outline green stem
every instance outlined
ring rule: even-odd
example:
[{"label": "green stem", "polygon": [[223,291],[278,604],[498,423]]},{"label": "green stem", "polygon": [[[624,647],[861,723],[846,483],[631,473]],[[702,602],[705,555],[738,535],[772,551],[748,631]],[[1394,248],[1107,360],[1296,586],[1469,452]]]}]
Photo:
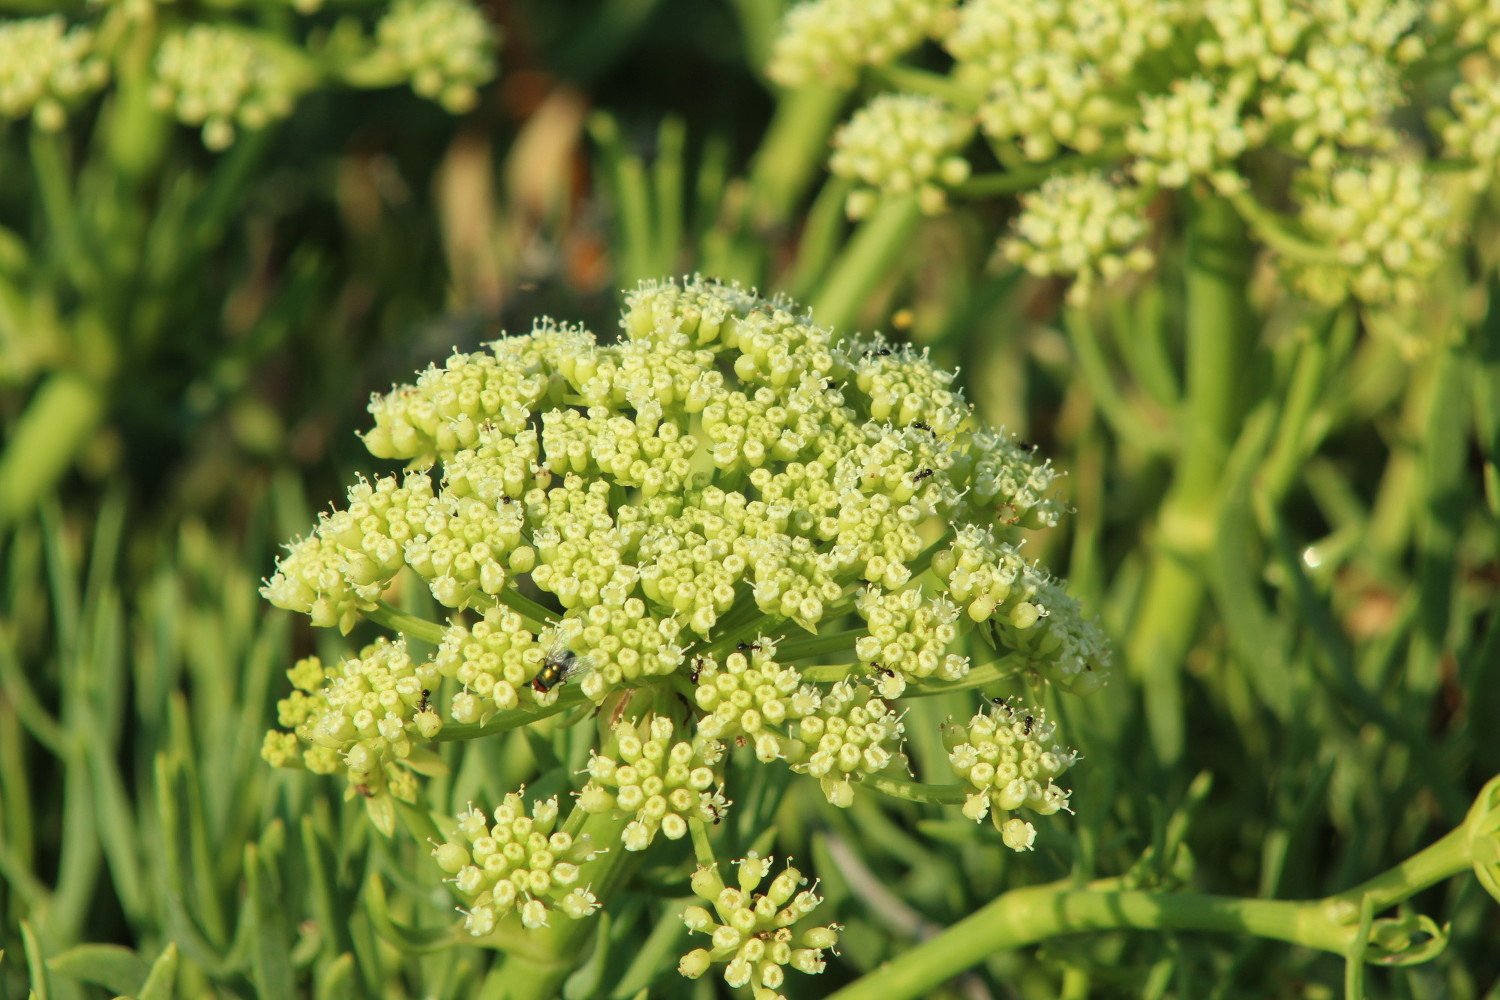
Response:
[{"label": "green stem", "polygon": [[1255,935],[1345,955],[1354,929],[1330,923],[1317,904],[1238,899],[1220,896],[1132,891],[1103,892],[1054,884],[1009,892],[941,934],[904,953],[878,971],[831,995],[836,1000],[893,1000],[924,995],[946,980],[992,955],[1068,934],[1129,929],[1208,931]]},{"label": "green stem", "polygon": [[1284,256],[1301,263],[1318,264],[1339,264],[1338,252],[1331,247],[1306,239],[1289,229],[1285,220],[1259,203],[1249,191],[1241,191],[1226,197],[1228,201],[1264,244]]},{"label": "green stem", "polygon": [[1203,578],[1194,564],[1208,551],[1214,537],[1220,484],[1227,456],[1239,424],[1252,339],[1250,308],[1245,296],[1251,257],[1244,226],[1228,202],[1213,196],[1194,203],[1189,220],[1187,263],[1186,399],[1180,422],[1180,455],[1175,479],[1161,509],[1146,588],[1126,650],[1127,663],[1143,685],[1151,737],[1163,761],[1179,760],[1183,747],[1182,690],[1181,666],[1193,642],[1205,594]]},{"label": "green stem", "polygon": [[813,683],[835,683],[855,675],[869,672],[869,668],[864,663],[849,663],[847,664],[825,664],[803,668],[800,672],[802,680]]},{"label": "green stem", "polygon": [[1301,901],[1264,900],[1191,893],[1116,890],[1111,882],[1082,887],[1066,882],[1020,889],[1004,894],[960,922],[833,995],[836,1000],[893,1000],[924,995],[941,983],[993,955],[1065,935],[1097,931],[1137,930],[1210,932],[1255,936],[1328,952],[1357,961],[1366,961],[1365,942],[1370,929],[1361,920],[1361,913],[1376,913],[1407,900],[1422,890],[1466,871],[1473,863],[1470,825],[1479,822],[1472,813],[1468,821],[1413,857],[1357,887],[1324,899]]},{"label": "green stem", "polygon": [[889,796],[915,802],[946,804],[963,804],[971,790],[962,784],[928,784],[881,774],[871,774],[865,776],[861,784]]},{"label": "green stem", "polygon": [[774,117],[750,169],[750,220],[756,231],[765,231],[784,224],[811,181],[826,152],[829,136],[847,97],[846,90],[824,87],[806,87],[781,94]]},{"label": "green stem", "polygon": [[1038,165],[1027,164],[1017,166],[1002,172],[976,175],[948,189],[956,197],[979,198],[1018,194],[1038,187],[1049,178],[1066,172],[1079,171],[1118,161],[1123,153],[1122,148],[1111,146],[1094,153],[1069,156]]},{"label": "green stem", "polygon": [[572,684],[563,689],[556,702],[551,705],[501,711],[485,723],[457,724],[444,725],[432,742],[453,742],[498,735],[518,729],[535,722],[561,714],[586,700],[581,690]]},{"label": "green stem", "polygon": [[1367,898],[1376,912],[1387,909],[1409,898],[1422,890],[1468,870],[1473,863],[1470,839],[1474,833],[1468,828],[1475,818],[1471,815],[1467,821],[1428,847],[1392,868],[1352,889],[1332,898],[1352,904],[1356,913],[1360,904]]},{"label": "green stem", "polygon": [[844,650],[852,649],[855,641],[867,633],[866,629],[861,628],[780,643],[776,649],[777,659],[782,662],[787,662]]},{"label": "green stem", "polygon": [[535,632],[539,632],[550,625],[557,617],[557,613],[543,605],[526,597],[513,587],[505,587],[495,597],[499,602],[519,614],[528,628]]},{"label": "green stem", "polygon": [[873,75],[892,88],[907,92],[937,97],[962,110],[975,112],[984,100],[984,93],[954,81],[951,76],[899,64],[892,64],[872,70]]},{"label": "green stem", "polygon": [[916,196],[905,196],[883,202],[873,214],[862,222],[831,269],[821,291],[810,301],[810,310],[816,321],[837,331],[846,331],[855,321],[870,295],[888,279],[892,270],[907,252],[921,217]]},{"label": "green stem", "polygon": [[1166,451],[1171,446],[1171,436],[1164,429],[1149,422],[1125,397],[1113,376],[1100,345],[1095,325],[1084,308],[1068,308],[1065,313],[1065,324],[1077,358],[1080,371],[1102,415],[1118,438],[1150,452]]},{"label": "green stem", "polygon": [[1033,661],[1019,653],[1008,653],[997,660],[971,669],[961,680],[949,682],[937,682],[926,684],[915,684],[908,687],[904,697],[909,698],[927,697],[974,689],[1015,677]]},{"label": "green stem", "polygon": [[445,631],[444,626],[402,611],[382,601],[366,613],[366,617],[377,624],[408,637],[430,645],[437,646],[441,644]]},{"label": "green stem", "polygon": [[1354,323],[1356,318],[1352,310],[1344,309],[1329,317],[1327,322],[1309,324],[1304,328],[1284,402],[1281,406],[1276,438],[1259,474],[1259,501],[1276,505],[1286,495],[1303,466],[1309,453],[1308,430],[1309,418],[1323,395],[1330,354],[1330,343],[1333,338],[1332,324]]},{"label": "green stem", "polygon": [[694,817],[689,819],[689,828],[694,850],[695,860],[700,867],[709,869],[717,875],[718,870],[716,856],[708,832],[707,826],[700,818]]},{"label": "green stem", "polygon": [[824,184],[808,211],[800,236],[794,265],[785,280],[785,286],[795,300],[804,301],[813,294],[834,258],[848,228],[845,207],[848,196],[856,187],[851,180],[835,177]]},{"label": "green stem", "polygon": [[33,125],[30,130],[28,150],[39,202],[54,249],[55,259],[78,287],[91,288],[95,274],[92,266],[93,254],[83,255],[78,252],[78,218],[75,208],[71,151],[67,148],[67,135]]}]

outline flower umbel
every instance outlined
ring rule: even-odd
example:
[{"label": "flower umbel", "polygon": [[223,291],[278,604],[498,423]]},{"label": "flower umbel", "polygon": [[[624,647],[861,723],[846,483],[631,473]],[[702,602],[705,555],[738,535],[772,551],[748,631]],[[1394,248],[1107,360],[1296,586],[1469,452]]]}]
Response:
[{"label": "flower umbel", "polygon": [[973,789],[962,808],[965,815],[978,822],[988,815],[1009,848],[1018,851],[1031,850],[1036,832],[1030,823],[1012,814],[1021,808],[1042,817],[1067,809],[1069,793],[1053,781],[1076,762],[1076,753],[1054,742],[1056,729],[1040,708],[1014,708],[1006,701],[974,716],[966,725],[951,724],[944,727],[943,738],[953,770]]},{"label": "flower umbel", "polygon": [[649,720],[647,738],[643,740],[634,726],[623,722],[615,728],[616,755],[593,754],[588,766],[589,781],[580,792],[579,807],[592,814],[613,811],[634,814],[621,837],[625,850],[640,851],[648,847],[659,831],[673,841],[686,836],[690,817],[716,823],[729,805],[723,794],[713,787],[718,777],[713,769],[723,759],[724,747],[715,740],[673,741],[673,723],[660,715]]},{"label": "flower umbel", "polygon": [[[1110,659],[1097,629],[1052,577],[1020,555],[1022,531],[1057,521],[1051,466],[1005,434],[982,427],[953,379],[922,354],[879,338],[840,337],[789,303],[698,278],[644,285],[630,295],[617,343],[554,322],[453,358],[370,402],[375,424],[363,440],[375,456],[408,461],[408,472],[356,483],[345,506],[322,515],[311,536],[290,546],[263,592],[272,602],[348,632],[363,619],[402,633],[329,670],[312,660],[292,672],[298,690],[282,704],[285,731],[268,736],[266,756],[276,764],[346,772],[386,833],[421,800],[415,774],[440,760],[424,743],[484,737],[536,723],[535,739],[587,721],[592,750],[571,817],[559,823],[556,805],[507,798],[492,824],[470,811],[437,857],[466,899],[469,931],[485,936],[513,911],[525,928],[590,913],[596,902],[577,874],[587,856],[571,836],[588,830],[603,871],[631,852],[664,850],[724,818],[729,755],[810,776],[831,804],[847,808],[863,788],[922,796],[907,767],[903,697],[967,686],[971,663],[1005,659],[1035,679],[1083,692],[1103,681]],[[713,950],[733,981],[775,991],[785,964],[815,973],[831,932],[790,930],[812,897],[791,891],[801,876],[780,876],[764,896],[748,897],[764,863],[746,861],[745,913],[722,901],[721,919],[742,936]],[[424,601],[441,620],[425,621],[398,609]],[[933,793],[935,804],[962,796],[956,784]]]},{"label": "flower umbel", "polygon": [[805,974],[816,974],[824,970],[823,952],[836,946],[840,929],[837,924],[812,925],[810,915],[822,901],[813,889],[802,889],[808,880],[794,867],[785,868],[760,892],[755,891],[772,871],[773,859],[750,854],[738,863],[737,886],[726,887],[715,869],[701,867],[692,878],[694,893],[714,907],[690,906],[681,916],[691,932],[710,935],[711,947],[692,950],[679,961],[679,973],[692,980],[703,976],[714,964],[725,964],[724,981],[735,989],[750,986],[757,1000],[785,1000],[779,992],[788,966]]},{"label": "flower umbel", "polygon": [[533,802],[529,814],[520,793],[510,793],[493,813],[493,821],[472,806],[458,817],[455,833],[432,851],[439,867],[452,876],[450,880],[467,905],[464,927],[471,935],[482,936],[495,929],[498,920],[514,911],[525,928],[545,927],[555,913],[576,920],[594,913],[600,904],[588,887],[579,885],[580,865],[600,853],[586,840],[578,840],[570,833],[556,829],[559,811],[557,798]]},{"label": "flower umbel", "polygon": [[95,33],[87,27],[69,27],[61,14],[0,22],[0,116],[14,119],[34,114],[36,123],[44,129],[55,131],[64,125],[69,105],[103,86],[109,75],[108,65],[95,51]]}]

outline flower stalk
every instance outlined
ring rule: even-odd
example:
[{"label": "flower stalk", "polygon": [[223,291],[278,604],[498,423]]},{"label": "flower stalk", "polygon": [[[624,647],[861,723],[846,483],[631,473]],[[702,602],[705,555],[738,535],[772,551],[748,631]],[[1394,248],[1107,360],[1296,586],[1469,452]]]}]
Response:
[{"label": "flower stalk", "polygon": [[1185,401],[1179,421],[1179,458],[1175,477],[1158,519],[1155,548],[1126,661],[1144,688],[1152,742],[1163,761],[1177,761],[1184,750],[1182,664],[1194,639],[1207,588],[1197,564],[1212,542],[1222,472],[1238,428],[1252,343],[1251,311],[1245,295],[1251,260],[1245,228],[1229,202],[1211,195],[1193,202],[1190,213],[1186,284],[1187,363]]},{"label": "flower stalk", "polygon": [[974,913],[831,996],[836,1000],[894,1000],[920,996],[991,955],[1074,934],[1125,930],[1180,931],[1248,935],[1327,952],[1359,962],[1378,960],[1385,964],[1400,964],[1401,955],[1367,948],[1372,927],[1362,927],[1361,912],[1367,909],[1377,913],[1407,900],[1425,888],[1466,871],[1474,864],[1473,826],[1479,822],[1477,809],[1468,822],[1401,864],[1348,891],[1320,899],[1303,901],[1264,900],[1207,894],[1119,889],[1117,879],[1081,886],[1066,881],[1009,891]]}]

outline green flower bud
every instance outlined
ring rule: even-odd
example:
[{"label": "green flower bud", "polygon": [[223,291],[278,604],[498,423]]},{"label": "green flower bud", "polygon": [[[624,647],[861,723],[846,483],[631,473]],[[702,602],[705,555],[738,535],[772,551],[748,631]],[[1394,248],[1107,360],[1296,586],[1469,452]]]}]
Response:
[{"label": "green flower bud", "polygon": [[1205,68],[1251,72],[1262,80],[1273,80],[1280,74],[1312,22],[1299,4],[1285,0],[1205,0],[1202,12],[1212,35],[1197,45],[1196,55]]},{"label": "green flower bud", "polygon": [[376,27],[377,61],[402,78],[409,80],[416,94],[439,103],[455,115],[472,109],[477,102],[477,88],[495,76],[497,34],[477,8],[465,0],[397,0]]},{"label": "green flower bud", "polygon": [[1428,17],[1436,24],[1453,31],[1458,44],[1463,47],[1483,46],[1492,58],[1500,59],[1500,8],[1488,0],[1432,0],[1427,11]]},{"label": "green flower bud", "polygon": [[856,609],[867,625],[868,634],[855,642],[855,657],[882,673],[877,683],[883,698],[898,698],[903,692],[907,682],[928,680],[953,681],[962,679],[969,671],[969,658],[949,650],[958,634],[959,607],[944,596],[928,600],[918,589],[891,593],[870,587],[862,590],[856,600]]},{"label": "green flower bud", "polygon": [[1007,702],[975,715],[966,725],[949,724],[943,728],[943,744],[949,748],[949,761],[955,773],[972,789],[963,808],[964,815],[977,822],[988,816],[1008,846],[1017,851],[1030,849],[1033,832],[1031,825],[1009,815],[1022,807],[1043,817],[1067,809],[1069,793],[1053,782],[1077,760],[1076,753],[1054,742],[1056,729],[1040,708],[1013,708]]},{"label": "green flower bud", "polygon": [[916,194],[923,211],[935,215],[946,207],[945,187],[965,181],[969,174],[969,164],[959,154],[972,136],[973,124],[932,97],[905,94],[880,95],[859,111],[835,134],[829,166],[832,173],[858,182],[862,187],[850,195],[848,206],[850,217],[862,217],[878,197]]},{"label": "green flower bud", "polygon": [[926,37],[940,34],[950,21],[954,0],[806,0],[788,9],[774,44],[767,73],[782,86],[795,87],[816,83],[844,87],[854,84],[861,66],[885,66],[920,44]]},{"label": "green flower bud", "polygon": [[70,29],[61,14],[0,22],[0,117],[18,119],[33,115],[38,126],[49,131],[60,130],[65,123],[67,112],[89,94],[102,88],[109,76],[108,64],[95,51],[95,36],[91,30],[81,26]]},{"label": "green flower bud", "polygon": [[345,771],[351,794],[363,796],[382,829],[389,835],[393,818],[388,796],[414,801],[415,791],[408,768],[432,769],[439,766],[436,758],[414,745],[435,737],[442,724],[428,702],[440,676],[432,663],[413,663],[402,640],[392,643],[381,639],[332,669],[324,669],[314,658],[301,661],[288,673],[300,688],[278,704],[279,723],[293,732],[269,734],[262,755],[278,766],[299,766],[292,756],[291,734],[305,746],[301,765],[321,774],[341,767]]},{"label": "green flower bud", "polygon": [[1500,172],[1500,76],[1488,76],[1456,85],[1449,98],[1449,112],[1442,116],[1439,125],[1445,157],[1469,161],[1473,164],[1472,181],[1476,190],[1489,186]]},{"label": "green flower bud", "polygon": [[257,130],[288,116],[300,95],[313,83],[313,74],[304,56],[267,35],[235,27],[196,23],[163,39],[154,63],[153,99],[160,108],[172,111],[183,124],[201,128],[205,146],[219,151],[233,143],[238,128]]},{"label": "green flower bud", "polygon": [[406,544],[420,533],[436,510],[431,481],[422,473],[409,473],[401,482],[391,476],[370,484],[361,478],[348,492],[348,507],[321,515],[319,524],[310,537],[292,544],[277,564],[277,570],[261,592],[274,606],[310,614],[314,625],[350,630],[361,612],[373,608],[383,590],[406,563]]},{"label": "green flower bud", "polygon": [[789,965],[801,973],[812,975],[824,971],[823,952],[837,946],[838,925],[810,926],[809,916],[822,900],[812,889],[798,891],[807,881],[797,869],[789,867],[777,875],[763,894],[755,891],[770,873],[772,858],[760,858],[753,854],[738,862],[738,888],[724,889],[715,871],[694,883],[695,894],[713,904],[714,914],[697,905],[684,911],[683,918],[691,932],[708,934],[713,947],[695,949],[682,958],[678,971],[687,978],[699,978],[714,964],[725,964],[724,979],[733,988],[755,984],[757,998],[786,1000],[776,992],[785,981],[784,967]]},{"label": "green flower bud", "polygon": [[1032,824],[1018,818],[1011,818],[1003,823],[1000,827],[1003,843],[1012,850],[1018,852],[1033,850],[1036,831]]},{"label": "green flower bud", "polygon": [[[821,701],[817,688],[803,683],[797,669],[775,663],[775,644],[762,636],[751,643],[749,650],[730,652],[722,665],[707,656],[697,658],[695,701],[706,714],[698,720],[698,734],[709,738],[728,739],[742,735],[757,737],[769,736],[764,727],[786,725],[816,711]],[[757,753],[764,749],[773,760],[780,756],[778,743],[773,736],[763,749],[757,742]]]},{"label": "green flower bud", "polygon": [[1411,306],[1418,301],[1428,281],[1447,254],[1451,209],[1418,164],[1379,160],[1367,166],[1341,169],[1320,184],[1315,178],[1313,193],[1303,203],[1301,217],[1305,229],[1316,241],[1334,250],[1337,262],[1288,264],[1298,285],[1311,299],[1332,305],[1351,295],[1370,307]]},{"label": "green flower bud", "polygon": [[1415,32],[1423,15],[1422,6],[1412,0],[1313,0],[1312,11],[1325,39],[1336,46],[1350,44],[1362,46],[1372,54],[1404,64],[1418,60],[1425,52],[1425,44]]},{"label": "green flower bud", "polygon": [[816,713],[798,720],[793,736],[812,750],[806,759],[794,765],[794,769],[818,778],[825,796],[831,804],[847,809],[853,802],[852,783],[867,775],[891,769],[905,771],[907,761],[899,748],[905,730],[898,714],[873,694],[870,688],[845,681],[834,685],[823,699]]},{"label": "green flower bud", "polygon": [[481,811],[471,808],[458,816],[456,831],[432,852],[440,868],[454,876],[449,880],[464,903],[465,929],[474,936],[484,936],[494,929],[498,919],[514,912],[526,928],[547,927],[554,913],[576,921],[592,914],[600,905],[588,887],[579,885],[580,867],[600,853],[586,838],[580,839],[557,828],[558,803],[556,798],[533,802],[529,816],[521,794],[511,792],[493,814],[493,825]]},{"label": "green flower bud", "polygon": [[1154,256],[1144,243],[1148,228],[1143,216],[1143,197],[1138,190],[1113,184],[1098,172],[1054,177],[1045,182],[1040,189],[1022,198],[1022,211],[1016,221],[1013,235],[1001,244],[1006,257],[1037,276],[1060,275],[1075,279],[1068,295],[1076,302],[1086,301],[1098,284],[1114,282],[1128,273],[1142,273],[1153,267]]},{"label": "green flower bud", "polygon": [[674,729],[671,720],[656,715],[647,725],[648,740],[639,739],[633,726],[623,722],[615,728],[618,758],[595,753],[589,763],[590,780],[580,794],[579,806],[590,813],[614,812],[635,814],[622,834],[622,844],[627,851],[644,851],[660,832],[675,841],[687,835],[689,818],[717,823],[730,805],[715,784],[718,779],[715,768],[723,756],[723,745],[713,740],[673,742]]},{"label": "green flower bud", "polygon": [[1391,149],[1397,141],[1387,117],[1402,102],[1397,75],[1385,58],[1353,43],[1337,46],[1321,42],[1311,46],[1303,59],[1287,63],[1261,101],[1261,109],[1274,138],[1286,143],[1295,153],[1307,157],[1312,168],[1320,171],[1332,168],[1341,149]]},{"label": "green flower bud", "polygon": [[1229,192],[1242,188],[1245,182],[1233,169],[1234,161],[1261,137],[1261,129],[1255,124],[1242,121],[1239,98],[1232,93],[1219,93],[1210,82],[1202,78],[1176,81],[1168,94],[1142,98],[1140,122],[1126,134],[1127,147],[1137,158],[1132,167],[1133,176],[1145,187],[1181,188],[1194,178],[1208,178],[1219,190]]}]

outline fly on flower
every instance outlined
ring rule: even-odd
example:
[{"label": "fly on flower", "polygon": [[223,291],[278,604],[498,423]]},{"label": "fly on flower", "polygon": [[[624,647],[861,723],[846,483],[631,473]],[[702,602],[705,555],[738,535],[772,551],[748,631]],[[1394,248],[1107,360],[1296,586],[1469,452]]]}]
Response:
[{"label": "fly on flower", "polygon": [[538,702],[550,703],[556,696],[556,691],[569,681],[576,681],[593,666],[586,657],[581,657],[560,642],[541,657],[541,668],[531,680],[531,690],[538,694]]}]

